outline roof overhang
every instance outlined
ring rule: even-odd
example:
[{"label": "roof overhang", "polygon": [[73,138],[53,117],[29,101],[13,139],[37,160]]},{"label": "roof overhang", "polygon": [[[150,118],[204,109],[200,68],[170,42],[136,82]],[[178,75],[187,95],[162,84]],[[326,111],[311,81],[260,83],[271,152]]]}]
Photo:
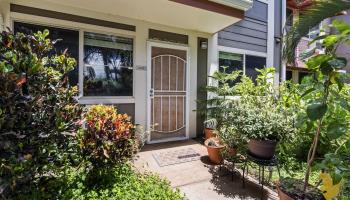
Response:
[{"label": "roof overhang", "polygon": [[146,21],[152,23],[158,24],[207,33],[214,33],[244,18],[244,12],[252,6],[252,0],[97,0],[99,1],[93,0],[45,0],[53,3],[96,12],[139,20]]}]

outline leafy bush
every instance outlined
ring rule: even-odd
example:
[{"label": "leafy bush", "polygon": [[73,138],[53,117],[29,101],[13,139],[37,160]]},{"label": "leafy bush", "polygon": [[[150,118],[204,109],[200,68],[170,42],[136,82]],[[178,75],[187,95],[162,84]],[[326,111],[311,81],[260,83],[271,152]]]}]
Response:
[{"label": "leafy bush", "polygon": [[31,35],[26,35],[21,33],[1,32],[0,37],[0,152],[1,165],[0,170],[0,194],[2,198],[15,198],[18,194],[39,188],[44,193],[47,189],[48,182],[54,179],[59,179],[63,176],[62,169],[68,165],[73,165],[79,162],[74,136],[74,132],[79,126],[79,121],[82,110],[74,97],[77,93],[77,87],[69,87],[67,73],[77,64],[73,58],[69,58],[65,52],[59,55],[51,54],[55,42],[48,39],[48,30]]},{"label": "leafy bush", "polygon": [[101,105],[95,105],[90,107],[84,117],[86,125],[86,127],[81,129],[80,130],[78,135],[80,143],[80,147],[86,159],[90,161],[93,165],[97,167],[109,165],[115,165],[124,161],[131,157],[136,149],[135,148],[135,142],[134,127],[130,120],[130,117],[126,114],[117,114],[117,110],[113,106]]},{"label": "leafy bush", "polygon": [[[294,115],[289,107],[288,108],[278,95],[279,88],[275,88],[272,83],[268,79],[273,76],[274,70],[267,68],[259,71],[261,73],[257,79],[257,84],[255,85],[251,79],[247,77],[244,77],[241,82],[237,84],[236,89],[237,91],[241,91],[240,99],[233,102],[227,112],[227,123],[235,132],[240,134],[243,137],[247,139],[270,140],[276,140],[278,141],[282,139],[286,140],[290,137],[295,134],[294,121]],[[247,86],[252,86],[248,88]]]},{"label": "leafy bush", "polygon": [[[63,195],[62,199],[74,199],[78,200],[89,199],[93,200],[95,199],[128,200],[141,199],[146,200],[163,199],[176,200],[185,199],[178,190],[171,189],[169,182],[160,178],[156,175],[150,174],[140,174],[136,172],[127,164],[123,164],[109,169],[99,175],[98,180],[100,181],[87,181],[89,176],[89,172],[81,170],[71,176],[68,189]],[[97,180],[93,176],[90,180]]]}]

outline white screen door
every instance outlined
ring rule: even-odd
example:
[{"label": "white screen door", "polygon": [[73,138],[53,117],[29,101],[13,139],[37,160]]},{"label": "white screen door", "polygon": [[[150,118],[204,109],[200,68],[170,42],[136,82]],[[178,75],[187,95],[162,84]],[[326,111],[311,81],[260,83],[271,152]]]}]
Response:
[{"label": "white screen door", "polygon": [[165,44],[159,45],[149,45],[149,57],[150,73],[148,73],[149,93],[149,98],[148,100],[149,104],[148,121],[151,128],[149,139],[149,143],[178,140],[187,138],[187,68],[187,49],[181,46],[177,48],[176,46],[172,45],[169,46]]}]

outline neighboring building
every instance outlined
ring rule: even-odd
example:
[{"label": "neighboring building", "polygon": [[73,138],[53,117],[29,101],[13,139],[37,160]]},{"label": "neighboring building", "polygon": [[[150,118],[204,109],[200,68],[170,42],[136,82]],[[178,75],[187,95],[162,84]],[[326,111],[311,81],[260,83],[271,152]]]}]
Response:
[{"label": "neighboring building", "polygon": [[[348,14],[344,15],[336,16],[326,19],[317,26],[311,28],[308,34],[304,37],[302,37],[296,49],[296,58],[294,63],[287,63],[286,80],[293,80],[293,82],[300,83],[304,77],[310,74],[302,58],[304,54],[314,53],[315,54],[322,53],[323,49],[319,46],[317,42],[310,45],[308,44],[319,35],[321,29],[324,29],[336,19],[340,19],[350,24],[350,15],[348,10]],[[307,9],[311,6],[313,1],[311,0],[298,1],[296,0],[287,0],[286,18],[286,26],[285,30],[288,32],[289,29],[298,18],[302,14],[303,10]],[[340,56],[342,56],[348,59],[348,65],[346,71],[350,72],[350,48],[348,45],[344,44],[338,48],[337,53]],[[327,31],[334,31],[332,30],[326,30]]]},{"label": "neighboring building", "polygon": [[117,105],[120,112],[126,112],[132,115],[136,124],[141,124],[149,130],[152,124],[158,124],[149,135],[148,142],[152,143],[193,138],[201,134],[203,119],[195,112],[197,99],[205,99],[208,95],[200,92],[200,88],[212,83],[207,77],[222,65],[228,65],[231,70],[239,69],[251,77],[256,77],[255,68],[276,66],[277,71],[276,80],[280,79],[283,69],[281,62],[281,43],[284,2],[279,0],[151,0],[75,0],[0,0],[0,30],[9,27],[15,31],[28,32],[49,29],[51,39],[64,39],[57,47],[58,52],[68,48],[70,55],[78,60],[78,65],[70,75],[71,84],[79,86],[79,102],[83,104],[110,104]]}]

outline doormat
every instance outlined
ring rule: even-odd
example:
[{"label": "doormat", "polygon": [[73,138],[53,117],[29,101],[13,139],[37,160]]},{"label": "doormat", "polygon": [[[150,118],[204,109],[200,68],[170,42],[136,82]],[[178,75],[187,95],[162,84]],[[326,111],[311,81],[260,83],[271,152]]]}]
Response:
[{"label": "doormat", "polygon": [[172,150],[161,152],[159,152],[153,153],[153,156],[156,161],[160,167],[178,164],[188,162],[195,161],[200,159],[200,154],[191,148],[183,148],[185,149]]}]

